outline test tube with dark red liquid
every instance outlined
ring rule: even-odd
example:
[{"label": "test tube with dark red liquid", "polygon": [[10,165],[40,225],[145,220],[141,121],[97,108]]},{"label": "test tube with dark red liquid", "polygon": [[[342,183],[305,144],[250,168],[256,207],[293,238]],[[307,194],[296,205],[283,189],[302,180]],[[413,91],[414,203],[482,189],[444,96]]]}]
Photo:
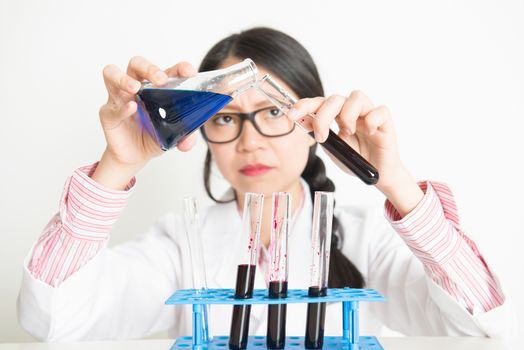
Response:
[{"label": "test tube with dark red liquid", "polygon": [[[379,179],[379,175],[378,170],[343,140],[334,132],[330,129],[327,140],[319,144],[342,165],[366,184],[371,185],[376,184]],[[299,100],[290,94],[267,74],[257,82],[256,88],[264,95],[277,107],[283,112],[287,114],[294,104]],[[313,121],[316,116],[312,113],[294,122],[306,132],[314,138],[314,135],[312,127]]]},{"label": "test tube with dark red liquid", "polygon": [[[312,262],[310,271],[311,275],[311,280],[308,292],[308,297],[323,297],[327,295],[330,251],[332,227],[333,209],[334,201],[332,192],[323,192],[317,191],[315,194],[312,226],[311,245]],[[323,345],[326,303],[308,303],[305,336],[305,348],[310,349],[321,349]]]},{"label": "test tube with dark red liquid", "polygon": [[[270,257],[269,283],[268,294],[268,298],[287,298],[288,266],[288,235],[290,227],[291,197],[290,193],[280,192],[272,194],[272,214],[270,243],[269,247]],[[269,304],[268,309],[267,334],[267,348],[272,349],[282,349],[285,347],[286,309],[286,304]]]},{"label": "test tube with dark red liquid", "polygon": [[[258,253],[261,220],[263,205],[264,195],[257,193],[246,193],[244,199],[244,206],[242,224],[242,235],[241,239],[245,247],[244,251],[243,264],[238,265],[235,294],[235,298],[240,299],[250,299],[253,295],[254,283]],[[247,345],[251,305],[233,305],[233,311],[230,331],[229,346],[230,349],[245,349]]]}]

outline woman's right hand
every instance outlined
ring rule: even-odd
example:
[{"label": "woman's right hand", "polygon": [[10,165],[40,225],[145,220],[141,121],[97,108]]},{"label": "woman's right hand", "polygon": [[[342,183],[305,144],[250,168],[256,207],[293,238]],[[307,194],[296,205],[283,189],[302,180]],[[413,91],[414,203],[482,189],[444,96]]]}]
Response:
[{"label": "woman's right hand", "polygon": [[[107,145],[103,155],[92,177],[96,181],[105,186],[114,189],[123,189],[134,175],[154,157],[159,155],[163,152],[156,142],[139,123],[135,95],[140,88],[142,81],[147,80],[158,86],[165,84],[170,76],[190,77],[196,75],[197,71],[193,66],[186,62],[182,62],[164,71],[144,58],[138,56],[131,59],[125,73],[114,65],[107,65],[103,71],[104,82],[108,92],[108,100],[100,109],[100,119]],[[180,142],[176,147],[184,152],[191,149],[195,142],[196,135],[192,135]]]}]

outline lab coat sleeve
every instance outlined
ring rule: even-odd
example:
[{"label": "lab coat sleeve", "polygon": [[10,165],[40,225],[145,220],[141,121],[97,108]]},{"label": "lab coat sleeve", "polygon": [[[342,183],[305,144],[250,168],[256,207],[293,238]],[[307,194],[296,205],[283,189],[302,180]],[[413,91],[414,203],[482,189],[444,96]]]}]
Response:
[{"label": "lab coat sleeve", "polygon": [[18,301],[18,310],[19,322],[25,329],[39,340],[52,341],[66,341],[140,338],[152,333],[167,329],[175,323],[173,308],[162,304],[175,289],[179,280],[183,275],[180,248],[172,237],[176,224],[174,215],[168,215],[157,223],[145,234],[138,239],[112,248],[104,248],[81,268],[56,288],[34,277],[24,265],[23,279]]},{"label": "lab coat sleeve", "polygon": [[[478,252],[475,245],[462,231],[458,225],[458,216],[450,214],[451,203],[453,207],[455,202],[445,203],[453,198],[448,196],[444,201],[429,183],[422,188],[426,191],[424,198],[415,209],[404,218],[400,219],[394,215],[389,217],[390,222],[374,218],[377,223],[369,243],[369,258],[368,285],[384,294],[388,300],[386,303],[374,303],[371,308],[387,326],[406,335],[465,335],[509,338],[514,330],[514,317],[509,302],[503,293],[498,281]],[[470,271],[461,269],[465,255],[467,259],[477,259]],[[480,265],[485,268],[481,272]]]},{"label": "lab coat sleeve", "polygon": [[38,339],[50,341],[64,341],[138,338],[169,327],[174,323],[174,314],[163,303],[185,275],[182,270],[182,254],[179,248],[180,241],[177,235],[179,225],[175,216],[169,215],[161,220],[139,239],[110,249],[106,245],[112,226],[119,216],[135,183],[134,179],[124,191],[114,191],[103,188],[89,177],[97,165],[93,164],[76,170],[66,182],[60,204],[60,210],[38,239],[23,265],[23,277],[18,300],[19,324]]}]

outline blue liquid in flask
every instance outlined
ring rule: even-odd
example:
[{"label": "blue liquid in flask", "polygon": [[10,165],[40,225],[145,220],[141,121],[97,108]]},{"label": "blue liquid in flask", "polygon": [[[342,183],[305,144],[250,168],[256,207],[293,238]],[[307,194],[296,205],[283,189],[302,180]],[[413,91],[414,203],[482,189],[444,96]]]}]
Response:
[{"label": "blue liquid in flask", "polygon": [[167,150],[177,145],[182,138],[188,135],[200,127],[211,117],[219,111],[232,100],[231,96],[205,91],[179,90],[156,88],[147,88],[142,90],[137,94],[138,98],[139,106],[138,110],[141,122],[148,132],[154,136],[163,150]]}]

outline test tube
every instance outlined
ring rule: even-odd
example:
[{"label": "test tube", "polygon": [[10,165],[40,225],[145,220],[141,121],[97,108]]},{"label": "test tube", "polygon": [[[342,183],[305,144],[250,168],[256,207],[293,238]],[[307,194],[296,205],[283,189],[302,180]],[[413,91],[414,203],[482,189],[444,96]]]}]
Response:
[{"label": "test tube", "polygon": [[[183,214],[186,235],[189,246],[189,250],[192,269],[192,284],[197,294],[201,294],[204,296],[207,292],[207,286],[205,265],[202,242],[201,233],[199,229],[199,220],[197,207],[195,197],[185,197],[183,201],[184,203],[184,216]],[[207,343],[207,342],[211,341],[211,335],[209,329],[208,315],[209,313],[209,305],[203,305],[203,315],[202,319],[203,341]]]},{"label": "test tube", "polygon": [[[315,191],[311,239],[311,246],[312,262],[310,271],[311,277],[310,286],[308,292],[308,297],[323,297],[327,295],[328,280],[329,274],[329,265],[332,227],[333,209],[334,203],[333,192],[329,192]],[[321,349],[323,345],[326,303],[308,303],[306,324],[305,341],[305,348],[310,349]]]},{"label": "test tube", "polygon": [[[270,241],[269,251],[270,253],[270,262],[268,298],[287,298],[288,270],[288,236],[290,227],[291,197],[290,193],[281,192],[277,192],[272,194],[272,215]],[[286,309],[286,304],[268,305],[267,338],[267,347],[270,349],[283,349],[285,346]]]},{"label": "test tube", "polygon": [[[377,184],[379,177],[378,170],[366,160],[357,152],[345,142],[334,132],[330,129],[329,135],[325,142],[320,144],[323,148],[367,185]],[[298,100],[291,95],[282,87],[273,80],[268,73],[258,81],[256,86],[260,92],[264,95],[279,109],[286,114],[289,110]],[[316,118],[314,114],[309,114],[296,122],[303,130],[313,137],[312,119]]]},{"label": "test tube", "polygon": [[[242,224],[242,235],[241,240],[245,245],[243,263],[238,265],[235,295],[236,299],[250,299],[253,295],[254,283],[258,254],[260,234],[261,220],[264,196],[263,194],[247,192],[244,197],[244,206]],[[230,349],[245,349],[247,345],[251,305],[233,305],[233,311],[230,331],[229,346]]]}]

